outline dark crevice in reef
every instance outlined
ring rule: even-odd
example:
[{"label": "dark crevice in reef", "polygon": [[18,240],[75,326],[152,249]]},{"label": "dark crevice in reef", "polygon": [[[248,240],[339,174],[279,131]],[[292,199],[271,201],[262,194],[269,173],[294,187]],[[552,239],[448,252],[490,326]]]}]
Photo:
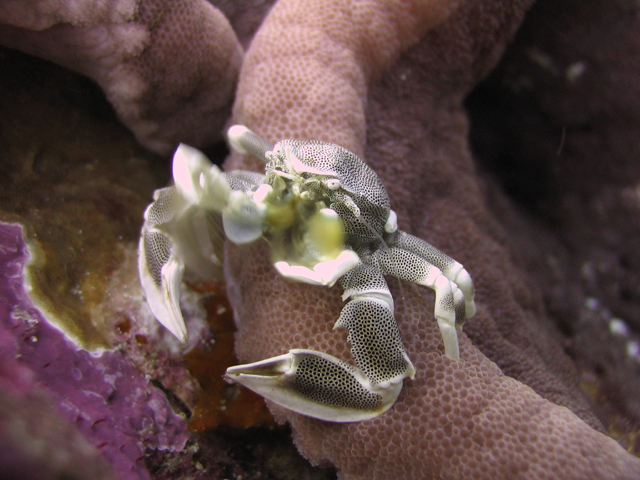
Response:
[{"label": "dark crevice in reef", "polygon": [[[487,203],[509,237],[514,259],[543,293],[546,309],[561,335],[565,350],[574,361],[583,387],[602,423],[614,437],[636,453],[640,450],[635,434],[640,416],[640,358],[636,347],[640,332],[640,172],[636,159],[640,158],[640,77],[637,3],[623,0],[605,4],[596,0],[540,1],[534,5],[497,68],[467,96],[466,105],[470,121],[470,145],[479,171],[486,180]],[[611,333],[621,319],[627,330]]]},{"label": "dark crevice in reef", "polygon": [[236,428],[221,426],[214,431],[192,435],[188,444],[181,452],[170,452],[154,450],[147,450],[145,457],[145,462],[150,473],[155,480],[171,480],[185,477],[185,473],[190,473],[195,478],[241,478],[245,480],[296,480],[300,479],[317,480],[334,480],[338,477],[334,468],[311,467],[297,452],[291,442],[291,432],[289,428]]}]

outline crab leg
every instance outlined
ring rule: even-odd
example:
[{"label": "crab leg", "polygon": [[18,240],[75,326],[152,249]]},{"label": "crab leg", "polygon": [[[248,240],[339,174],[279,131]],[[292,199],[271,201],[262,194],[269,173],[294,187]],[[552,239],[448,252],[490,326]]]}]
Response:
[{"label": "crab leg", "polygon": [[411,252],[398,247],[390,247],[379,251],[375,254],[384,273],[406,281],[426,286],[434,290],[436,295],[434,312],[443,340],[445,351],[445,355],[454,360],[459,361],[459,349],[456,328],[456,312],[463,312],[465,296],[461,295],[461,291],[440,269],[429,263],[423,258]]},{"label": "crab leg", "polygon": [[351,299],[343,309],[334,328],[343,327],[349,330],[348,340],[352,346],[352,354],[357,365],[377,388],[384,389],[401,382],[406,377],[414,378],[415,370],[404,349],[396,322],[393,314],[394,306],[393,300],[376,257],[363,255],[359,264],[341,278],[340,282],[344,289],[343,300]]},{"label": "crab leg", "polygon": [[144,216],[145,220],[139,244],[139,259],[138,263],[141,282],[149,304],[156,318],[180,340],[186,342],[187,332],[179,306],[180,288],[185,267],[203,278],[215,277],[219,269],[215,262],[215,257],[207,228],[208,223],[202,212],[187,204],[173,186],[156,191],[155,200],[146,210]]},{"label": "crab leg", "polygon": [[393,244],[397,247],[412,253],[436,267],[464,293],[465,315],[456,319],[458,325],[462,324],[465,320],[474,316],[476,311],[474,299],[474,288],[472,280],[465,268],[458,262],[427,242],[419,238],[402,231],[398,231]]},{"label": "crab leg", "polygon": [[197,149],[181,144],[175,152],[173,160],[173,174],[175,186],[157,190],[154,195],[154,202],[146,209],[139,247],[139,271],[142,285],[153,313],[164,326],[183,342],[187,341],[187,333],[180,307],[180,287],[185,270],[203,279],[221,277],[221,247],[224,240],[221,230],[224,226],[226,237],[237,243],[248,243],[262,236],[263,220],[258,205],[244,193],[262,184],[263,175],[250,172],[237,171],[230,174],[223,173]]},{"label": "crab leg", "polygon": [[[393,314],[393,300],[378,267],[361,262],[340,279],[345,291],[345,299],[351,298],[343,309],[334,328],[346,327],[349,331],[348,340],[352,346],[352,354],[357,367],[352,366],[330,355],[318,351],[295,349],[284,355],[254,363],[228,368],[226,378],[239,383],[282,406],[305,415],[333,422],[349,422],[365,420],[378,416],[393,405],[402,387],[403,378],[414,378],[415,370],[404,350]],[[364,260],[375,262],[375,258],[371,257]]]}]

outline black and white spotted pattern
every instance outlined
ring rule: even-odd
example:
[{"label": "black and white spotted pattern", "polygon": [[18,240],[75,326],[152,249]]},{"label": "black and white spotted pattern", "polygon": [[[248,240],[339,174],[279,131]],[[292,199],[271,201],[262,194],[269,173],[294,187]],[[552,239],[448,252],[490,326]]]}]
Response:
[{"label": "black and white spotted pattern", "polygon": [[386,302],[374,300],[353,300],[345,305],[336,324],[337,327],[343,327],[349,330],[348,340],[352,346],[351,350],[356,363],[369,379],[373,385],[403,377],[408,367],[399,331],[392,312]]},{"label": "black and white spotted pattern", "polygon": [[174,157],[174,186],[156,191],[154,203],[147,208],[140,244],[139,267],[143,285],[154,315],[182,341],[186,340],[186,329],[179,308],[179,288],[184,270],[206,278],[220,265],[224,237],[240,245],[265,237],[271,249],[271,260],[280,274],[292,280],[319,286],[331,286],[338,281],[343,288],[345,305],[333,328],[346,328],[355,366],[328,354],[312,350],[299,349],[250,364],[229,368],[227,376],[286,408],[324,420],[346,422],[370,419],[392,407],[406,378],[414,378],[415,370],[405,351],[394,315],[394,301],[384,275],[431,288],[436,293],[434,315],[442,336],[445,355],[455,362],[460,359],[458,332],[464,320],[475,313],[473,281],[462,265],[425,241],[400,230],[385,188],[375,172],[353,153],[337,145],[318,141],[283,140],[273,145],[241,125],[229,129],[229,144],[238,152],[254,156],[265,163],[264,173],[237,171],[223,173],[195,149],[181,144]]},{"label": "black and white spotted pattern", "polygon": [[307,356],[301,360],[297,367],[295,382],[295,386],[298,392],[312,400],[327,405],[364,410],[372,410],[379,407],[382,399],[380,395],[371,392],[364,388],[354,377],[354,368],[343,362],[330,362],[324,358],[313,356]]}]

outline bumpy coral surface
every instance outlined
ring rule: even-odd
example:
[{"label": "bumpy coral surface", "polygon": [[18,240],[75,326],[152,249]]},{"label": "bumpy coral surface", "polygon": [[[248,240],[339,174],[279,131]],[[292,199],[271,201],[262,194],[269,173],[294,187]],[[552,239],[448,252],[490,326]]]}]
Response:
[{"label": "bumpy coral surface", "polygon": [[188,0],[171,2],[153,1],[118,1],[96,2],[89,0],[74,2],[39,1],[25,2],[10,0],[0,5],[0,44],[53,61],[92,78],[101,86],[123,122],[134,131],[138,140],[149,149],[168,154],[180,141],[204,147],[219,139],[222,127],[228,116],[243,52],[235,34],[225,16],[205,0]]},{"label": "bumpy coral surface", "polygon": [[[447,17],[453,9],[448,1],[439,0],[431,2],[408,2],[404,5],[392,4],[387,8],[375,2],[371,4],[355,2],[278,2],[261,27],[244,64],[236,102],[234,106],[234,116],[264,138],[274,142],[284,138],[311,139],[323,140],[338,144],[358,154],[362,154],[362,147],[365,141],[364,108],[369,80],[387,66],[408,46],[416,42],[421,34]],[[279,79],[273,82],[264,82],[265,78]]]}]

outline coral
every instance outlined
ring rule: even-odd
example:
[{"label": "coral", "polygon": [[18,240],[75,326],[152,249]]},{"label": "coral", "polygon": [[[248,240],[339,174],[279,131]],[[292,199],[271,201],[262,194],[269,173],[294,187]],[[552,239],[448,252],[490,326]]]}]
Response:
[{"label": "coral", "polygon": [[[317,137],[361,152],[387,186],[401,226],[463,262],[476,282],[479,313],[467,326],[461,340],[461,363],[453,364],[444,357],[434,321],[426,313],[433,309],[431,296],[407,284],[391,283],[399,326],[408,353],[418,372],[414,382],[408,382],[395,407],[386,415],[368,422],[340,425],[323,423],[272,407],[278,418],[291,422],[298,446],[312,462],[336,464],[342,478],[554,478],[559,470],[569,478],[636,478],[640,471],[640,462],[599,431],[603,430],[578,388],[575,370],[555,339],[560,338],[545,310],[540,290],[519,267],[506,232],[485,206],[491,186],[476,173],[465,138],[469,130],[461,102],[477,81],[495,64],[523,15],[525,5],[516,2],[466,3],[431,28],[416,47],[407,49],[420,32],[407,18],[377,23],[371,19],[381,10],[369,2],[370,16],[349,10],[354,5],[317,8],[316,2],[291,2],[279,1],[254,39],[242,71],[233,119],[273,141],[281,137]],[[284,353],[292,347],[316,349],[349,359],[346,333],[330,330],[341,308],[340,292],[288,283],[272,273],[264,246],[227,248],[229,292],[238,320],[237,352],[241,361],[255,361]],[[361,36],[372,41],[356,20],[352,29],[345,19],[351,15],[376,25],[376,38],[387,39],[399,28],[408,40],[394,45],[381,40],[390,50],[358,48]],[[380,51],[389,61],[402,53],[397,62],[377,77]],[[227,168],[252,167],[253,163],[232,156]],[[283,36],[277,26],[286,24],[289,34]],[[294,49],[288,49],[289,35],[295,35]]]},{"label": "coral", "polygon": [[211,144],[218,139],[228,115],[242,58],[242,49],[226,17],[205,0],[187,0],[169,3],[155,0],[94,2],[89,0],[75,2],[49,1],[22,2],[11,0],[0,5],[0,44],[53,61],[85,75],[98,83],[116,110],[122,122],[131,129],[142,144],[156,152],[169,153],[180,141],[203,147]]},{"label": "coral", "polygon": [[[364,110],[368,81],[394,60],[399,53],[418,40],[422,33],[443,20],[452,11],[452,5],[445,0],[424,3],[412,2],[387,8],[377,8],[381,5],[353,2],[278,2],[267,17],[253,41],[243,66],[233,117],[262,137],[272,142],[287,138],[322,140],[338,144],[360,156],[365,139]],[[278,80],[273,82],[264,82],[265,77]]]},{"label": "coral", "polygon": [[[609,432],[619,438],[622,424],[630,439],[640,423],[640,362],[636,351],[640,321],[640,236],[638,184],[640,175],[636,160],[640,147],[636,141],[640,119],[640,71],[637,60],[640,44],[635,33],[639,25],[634,4],[619,2],[607,9],[597,1],[556,3],[544,0],[536,4],[495,72],[467,100],[472,122],[470,137],[479,169],[497,180],[488,199],[489,208],[510,234],[512,257],[542,292],[546,308],[563,334],[565,348],[576,364],[581,379],[593,397],[593,409]],[[504,189],[520,208],[512,209],[498,193]],[[622,443],[638,456],[640,449],[636,441]],[[615,331],[611,325],[628,325]]]},{"label": "coral", "polygon": [[[51,326],[34,307],[25,290],[22,275],[27,253],[20,226],[1,223],[0,229],[2,316],[3,367],[21,376],[20,380],[31,397],[37,397],[38,388],[45,388],[74,427],[62,424],[70,432],[68,452],[73,454],[79,432],[91,439],[91,443],[112,466],[121,479],[148,478],[144,461],[144,448],[182,449],[188,437],[186,423],[183,418],[174,413],[165,396],[159,391],[116,351],[106,351],[97,356],[79,349],[58,330]],[[28,419],[34,429],[47,436],[47,425],[51,417],[43,416],[42,426],[34,418]],[[82,457],[98,455],[88,447],[73,456],[85,461]],[[28,448],[29,443],[14,437],[14,441],[21,447]],[[38,455],[38,449],[31,448],[23,454],[27,456]],[[21,432],[6,428],[4,433],[17,435]],[[46,450],[37,461],[46,462]],[[23,409],[29,413],[29,403]]]}]

